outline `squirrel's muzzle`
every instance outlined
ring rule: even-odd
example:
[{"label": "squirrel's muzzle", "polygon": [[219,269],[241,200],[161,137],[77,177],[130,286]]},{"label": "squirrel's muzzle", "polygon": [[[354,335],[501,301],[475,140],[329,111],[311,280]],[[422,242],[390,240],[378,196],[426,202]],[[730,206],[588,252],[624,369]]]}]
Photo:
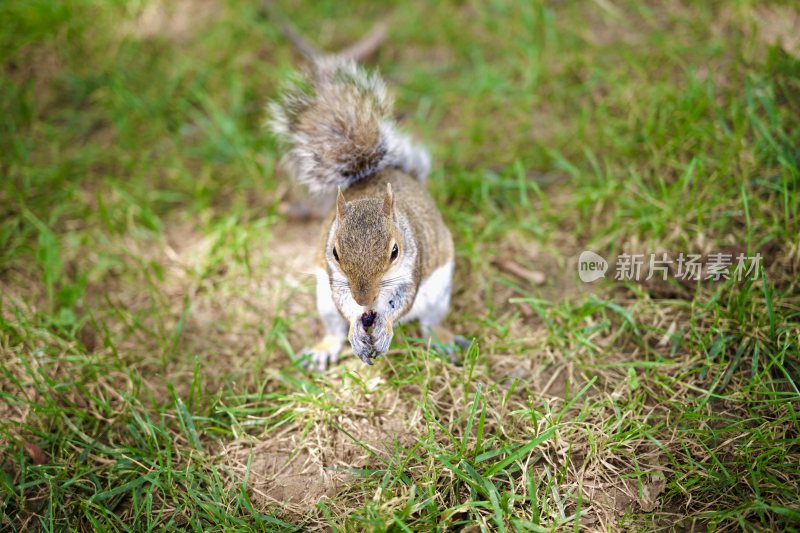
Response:
[{"label": "squirrel's muzzle", "polygon": [[371,307],[375,300],[377,296],[377,290],[365,287],[358,287],[352,293],[353,297],[357,304],[363,307]]}]

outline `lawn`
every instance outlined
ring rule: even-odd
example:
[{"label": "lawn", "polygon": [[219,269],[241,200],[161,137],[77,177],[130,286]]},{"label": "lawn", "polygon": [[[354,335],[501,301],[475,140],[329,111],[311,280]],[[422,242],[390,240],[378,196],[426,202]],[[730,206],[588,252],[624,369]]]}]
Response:
[{"label": "lawn", "polygon": [[[0,506],[0,530],[65,531],[236,530],[455,531],[648,530],[780,530],[800,527],[800,15],[796,2],[477,1],[407,2],[276,1],[301,32],[328,51],[348,46],[380,19],[389,22],[389,35],[366,66],[380,69],[394,91],[398,118],[434,155],[429,185],[456,242],[455,289],[447,327],[473,341],[454,365],[427,347],[414,323],[398,328],[391,352],[368,367],[350,354],[324,374],[305,370],[298,353],[322,334],[314,306],[312,269],[322,223],[287,219],[285,205],[302,194],[277,165],[281,150],[266,128],[266,105],[302,62],[257,0],[7,0],[0,3]],[[622,257],[662,255],[676,260],[660,275],[615,280]],[[578,255],[586,249],[609,260],[605,278],[590,284],[578,279]],[[700,255],[700,280],[680,277],[678,255]],[[732,259],[729,277],[709,275],[716,253]],[[732,275],[737,256],[761,258],[745,276]]]}]

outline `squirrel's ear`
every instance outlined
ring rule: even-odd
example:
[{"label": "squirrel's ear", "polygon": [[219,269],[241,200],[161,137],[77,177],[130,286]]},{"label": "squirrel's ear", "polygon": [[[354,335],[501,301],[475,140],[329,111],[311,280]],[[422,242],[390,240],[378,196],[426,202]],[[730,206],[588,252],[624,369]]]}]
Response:
[{"label": "squirrel's ear", "polygon": [[387,189],[384,197],[383,210],[384,214],[388,217],[394,218],[394,210],[395,206],[394,197],[392,189],[391,184],[387,182]]},{"label": "squirrel's ear", "polygon": [[336,203],[337,215],[338,218],[345,216],[347,210],[346,201],[342,192],[341,188],[339,188],[338,191]]}]

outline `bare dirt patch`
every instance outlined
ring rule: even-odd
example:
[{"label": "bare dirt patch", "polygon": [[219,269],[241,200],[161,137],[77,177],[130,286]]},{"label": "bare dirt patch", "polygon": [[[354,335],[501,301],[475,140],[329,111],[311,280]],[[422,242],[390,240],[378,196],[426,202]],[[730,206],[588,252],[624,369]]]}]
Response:
[{"label": "bare dirt patch", "polygon": [[269,229],[270,238],[251,238],[246,260],[233,261],[219,245],[224,236],[198,234],[197,230],[188,224],[178,224],[169,228],[158,252],[165,271],[159,290],[169,309],[165,317],[168,331],[175,331],[180,326],[180,337],[176,338],[173,354],[167,354],[167,374],[173,379],[179,374],[190,377],[194,363],[181,354],[197,354],[211,381],[206,385],[215,390],[225,381],[244,380],[244,385],[253,379],[252,370],[256,364],[275,364],[283,367],[288,361],[289,353],[264,351],[264,330],[279,321],[287,321],[296,325],[286,332],[292,346],[299,350],[303,341],[299,337],[311,336],[310,330],[315,330],[313,290],[313,270],[315,247],[308,244],[318,242],[320,229],[317,223],[281,223]]},{"label": "bare dirt patch", "polygon": [[337,413],[327,416],[311,403],[299,416],[300,420],[262,436],[242,438],[227,445],[221,450],[220,459],[237,480],[248,479],[248,486],[258,507],[278,508],[291,515],[306,516],[322,497],[331,497],[367,473],[363,469],[368,466],[379,467],[389,458],[391,450],[397,444],[408,445],[413,437],[413,429],[422,418],[419,408],[406,400],[402,400],[397,392],[381,387],[384,381],[376,370],[368,369],[362,372],[366,383],[359,383],[348,377],[332,377],[327,395],[336,403]]},{"label": "bare dirt patch", "polygon": [[759,41],[766,45],[779,44],[786,51],[800,57],[800,10],[789,5],[783,6],[760,6],[756,8],[756,15],[755,19]]},{"label": "bare dirt patch", "polygon": [[129,33],[140,38],[151,38],[158,37],[176,40],[185,39],[201,28],[223,9],[218,0],[155,0],[148,3],[139,15],[128,28]]}]

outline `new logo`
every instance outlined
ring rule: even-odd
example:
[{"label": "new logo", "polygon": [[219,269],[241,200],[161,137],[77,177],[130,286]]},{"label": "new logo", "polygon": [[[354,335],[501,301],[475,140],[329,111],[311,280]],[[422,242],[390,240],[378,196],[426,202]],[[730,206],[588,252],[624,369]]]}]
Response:
[{"label": "new logo", "polygon": [[578,260],[578,272],[580,280],[586,283],[590,283],[604,277],[608,269],[608,263],[603,257],[592,251],[586,250],[581,253]]}]

